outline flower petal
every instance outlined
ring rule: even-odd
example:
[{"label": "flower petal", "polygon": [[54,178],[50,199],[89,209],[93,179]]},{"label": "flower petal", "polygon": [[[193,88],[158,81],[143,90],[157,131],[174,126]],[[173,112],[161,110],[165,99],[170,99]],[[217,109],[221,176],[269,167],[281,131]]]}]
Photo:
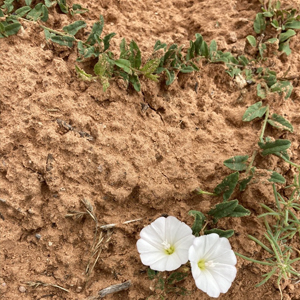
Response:
[{"label": "flower petal", "polygon": [[221,292],[217,283],[211,274],[208,270],[204,270],[206,271],[200,271],[200,275],[199,276],[195,282],[197,287],[206,293],[211,297],[217,298],[218,296],[219,298],[220,292]]},{"label": "flower petal", "polygon": [[191,236],[192,235],[192,231],[190,227],[176,218],[172,216],[169,216],[166,220],[166,238],[170,244],[174,244],[187,236]]},{"label": "flower petal", "polygon": [[188,251],[191,245],[192,245],[195,238],[192,234],[192,232],[189,233],[191,234],[188,234],[179,240],[174,244],[174,247],[177,249],[185,249],[188,256]]},{"label": "flower petal", "polygon": [[143,253],[156,252],[158,251],[162,253],[165,251],[162,249],[161,248],[159,244],[159,247],[156,247],[156,245],[151,244],[147,241],[143,239],[139,239],[136,244],[137,246],[138,252],[142,254]]},{"label": "flower petal", "polygon": [[208,270],[211,274],[217,283],[221,292],[226,293],[229,289],[232,283],[236,276],[237,271],[235,267],[230,265],[226,265],[218,264],[213,268],[208,268]]}]

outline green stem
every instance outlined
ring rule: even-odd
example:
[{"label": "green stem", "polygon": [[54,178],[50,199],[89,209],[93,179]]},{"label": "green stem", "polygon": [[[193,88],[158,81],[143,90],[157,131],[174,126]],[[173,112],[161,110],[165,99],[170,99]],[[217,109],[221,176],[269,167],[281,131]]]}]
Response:
[{"label": "green stem", "polygon": [[274,263],[270,263],[256,260],[249,258],[243,255],[236,252],[235,253],[236,255],[246,260],[256,263],[263,265],[275,266],[274,265]]},{"label": "green stem", "polygon": [[267,107],[264,121],[262,129],[260,136],[260,140],[263,144],[264,140],[263,142],[264,133],[266,128],[267,120],[268,122],[269,112],[269,105],[267,105]]},{"label": "green stem", "polygon": [[249,175],[248,174],[250,171],[253,165],[253,163],[257,153],[257,151],[255,150],[252,155],[251,160],[249,166],[248,166],[246,171],[245,174],[245,175]]},{"label": "green stem", "polygon": [[214,196],[217,196],[217,194],[209,192],[204,191],[200,189],[198,189],[196,190],[197,194],[202,194]]}]

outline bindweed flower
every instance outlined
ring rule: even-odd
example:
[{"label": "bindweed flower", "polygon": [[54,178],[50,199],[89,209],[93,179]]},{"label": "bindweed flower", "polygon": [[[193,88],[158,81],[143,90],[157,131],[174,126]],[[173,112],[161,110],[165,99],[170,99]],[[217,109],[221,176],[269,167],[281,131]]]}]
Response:
[{"label": "bindweed flower", "polygon": [[193,244],[189,250],[189,258],[191,265],[193,277],[198,288],[205,292],[211,297],[217,298],[222,293],[226,293],[229,289],[236,276],[236,270],[235,265],[237,261],[234,253],[227,238],[220,238],[218,234],[213,233],[195,238]]},{"label": "bindweed flower", "polygon": [[140,254],[141,260],[144,265],[150,266],[151,269],[158,271],[172,271],[180,267],[180,266],[188,261],[188,252],[189,248],[192,244],[195,237],[192,235],[192,231],[190,227],[173,216],[166,217],[168,218],[161,217],[155,220],[155,221],[141,230],[140,235],[141,238],[137,241],[137,249]]}]

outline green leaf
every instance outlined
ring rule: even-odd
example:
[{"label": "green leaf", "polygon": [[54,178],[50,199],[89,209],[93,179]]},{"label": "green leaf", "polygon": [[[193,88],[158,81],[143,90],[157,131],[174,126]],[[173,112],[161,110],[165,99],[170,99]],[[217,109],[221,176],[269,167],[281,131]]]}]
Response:
[{"label": "green leaf", "polygon": [[256,40],[254,36],[250,35],[249,34],[246,38],[249,43],[252,47],[256,47]]},{"label": "green leaf", "polygon": [[241,205],[239,203],[229,215],[226,216],[231,217],[239,217],[248,216],[252,213],[247,209],[245,208]]},{"label": "green leaf", "polygon": [[42,15],[43,11],[42,9],[43,5],[42,3],[38,3],[27,15],[26,18],[29,20],[37,21],[40,17]]},{"label": "green leaf", "polygon": [[131,75],[129,78],[129,82],[133,85],[134,89],[138,92],[140,92],[140,84],[139,77],[135,74]]},{"label": "green leaf", "polygon": [[210,59],[213,59],[216,54],[217,50],[217,44],[215,40],[212,40],[209,48],[209,55]]},{"label": "green leaf", "polygon": [[194,43],[195,49],[195,55],[200,56],[201,56],[201,47],[203,42],[203,38],[201,34],[197,33],[195,34],[196,38],[196,39]]},{"label": "green leaf", "polygon": [[119,67],[124,70],[124,71],[130,75],[132,74],[132,71],[130,67],[131,67],[131,64],[129,60],[121,59],[117,59],[119,60],[115,60],[114,63]]},{"label": "green leaf", "polygon": [[234,211],[238,204],[238,200],[230,200],[232,201],[227,201],[216,205],[214,209],[212,209],[207,213],[210,215],[214,217],[214,223],[218,223],[216,222],[221,218],[226,217]]},{"label": "green leaf", "polygon": [[160,62],[160,59],[158,58],[154,59],[153,59],[146,62],[146,64],[142,67],[140,71],[146,76],[146,75],[154,73],[158,67]]},{"label": "green leaf", "polygon": [[130,43],[130,53],[129,60],[130,62],[132,67],[136,69],[139,69],[141,65],[141,52],[137,44],[132,40]]},{"label": "green leaf", "polygon": [[293,86],[291,82],[289,81],[279,81],[270,87],[272,92],[278,92],[280,93],[285,92],[285,94],[286,92],[285,99],[288,99],[290,96],[293,90]]},{"label": "green leaf", "polygon": [[70,14],[71,12],[71,15],[77,14],[81,14],[85,13],[89,11],[88,9],[82,7],[81,5],[77,4],[73,4],[72,8]]},{"label": "green leaf", "polygon": [[188,50],[187,49],[186,61],[188,61],[192,59],[193,57],[194,59],[195,54],[194,56],[195,52],[195,45],[193,41],[190,41],[190,46]]},{"label": "green leaf", "polygon": [[286,150],[291,146],[291,142],[289,140],[279,139],[273,142],[269,142],[261,143],[263,142],[258,142],[259,147],[262,149],[263,149],[262,154],[263,155],[273,154]]},{"label": "green leaf", "polygon": [[261,118],[265,113],[268,107],[262,106],[262,101],[260,101],[256,103],[247,108],[247,109],[244,114],[242,118],[242,120],[246,122],[251,121],[256,118],[258,117]]},{"label": "green leaf", "polygon": [[173,285],[185,279],[188,275],[188,273],[179,272],[175,272],[173,273],[169,276],[167,280],[167,284],[172,285]]},{"label": "green leaf", "polygon": [[200,212],[195,210],[191,210],[187,213],[190,215],[194,217],[194,222],[191,228],[192,230],[193,235],[197,237],[197,235],[198,237],[200,232],[203,227],[204,223],[206,219],[203,213]]},{"label": "green leaf", "polygon": [[42,14],[40,20],[44,22],[47,22],[48,18],[48,10],[46,6],[44,4],[42,7]]},{"label": "green leaf", "polygon": [[266,27],[266,23],[265,18],[263,14],[264,13],[258,13],[255,18],[254,25],[254,31],[258,34],[259,34],[265,31]]},{"label": "green leaf", "polygon": [[152,280],[157,276],[158,272],[158,271],[153,270],[149,267],[147,270],[147,274],[149,279]]},{"label": "green leaf", "polygon": [[240,191],[244,191],[245,190],[248,183],[250,182],[254,175],[255,169],[256,168],[251,168],[251,175],[250,175],[244,179],[239,181],[239,189]]},{"label": "green leaf", "polygon": [[2,10],[0,8],[0,17],[4,17],[4,14]]},{"label": "green leaf", "polygon": [[86,27],[86,22],[84,21],[75,21],[75,22],[69,25],[65,26],[61,29],[64,29],[62,30],[69,34],[74,36],[79,30]]},{"label": "green leaf", "polygon": [[5,35],[8,36],[14,35],[17,34],[17,33],[21,27],[21,24],[18,22],[10,24],[9,24],[5,26]]},{"label": "green leaf", "polygon": [[287,30],[287,31],[280,34],[279,37],[279,43],[282,43],[286,41],[291,37],[297,34],[296,33],[294,30],[290,29]]},{"label": "green leaf", "polygon": [[292,20],[290,21],[285,24],[285,28],[288,29],[300,29],[300,21],[294,20]]},{"label": "green leaf", "polygon": [[[25,4],[28,6],[31,5],[32,1],[33,0],[25,0]],[[46,0],[46,1],[47,1],[48,0]]]},{"label": "green leaf", "polygon": [[[257,96],[263,99],[267,98],[266,97],[266,90],[265,88],[260,85],[262,84],[258,84],[257,87]],[[261,110],[261,114],[262,112],[264,115],[266,108],[267,107],[263,107]]]},{"label": "green leaf", "polygon": [[[50,8],[51,7],[55,4],[56,4],[56,1],[45,0],[45,3],[46,7]],[[30,5],[29,3],[28,5]]]},{"label": "green leaf", "polygon": [[59,6],[61,11],[66,14],[68,13],[68,5],[66,4],[66,0],[57,0],[57,2]]},{"label": "green leaf", "polygon": [[22,17],[26,15],[31,9],[31,7],[29,6],[24,6],[20,8],[15,11],[15,14],[20,17]]},{"label": "green leaf", "polygon": [[241,171],[246,170],[247,166],[245,163],[248,160],[249,156],[247,155],[243,156],[235,156],[231,158],[224,161],[224,165],[232,170],[239,171]]},{"label": "green leaf", "polygon": [[157,40],[154,47],[154,51],[158,51],[160,49],[166,49],[167,45],[168,44],[163,43],[162,44],[160,40]]},{"label": "green leaf", "polygon": [[88,44],[92,46],[96,43],[96,39],[95,36],[98,37],[100,37],[102,33],[104,25],[104,20],[102,14],[100,17],[100,22],[97,22],[93,25],[92,30],[92,31],[89,36],[86,42]]},{"label": "green leaf", "polygon": [[82,80],[87,81],[91,81],[95,78],[90,74],[88,74],[83,70],[76,65],[75,64],[75,69],[77,74]]},{"label": "green leaf", "polygon": [[66,46],[70,48],[72,48],[73,44],[73,43],[75,40],[75,38],[74,37],[64,36],[55,35],[50,37],[51,41],[53,41],[53,42],[58,44],[62,46]]},{"label": "green leaf", "polygon": [[239,177],[239,173],[238,172],[234,172],[236,173],[233,173],[224,178],[222,182],[214,189],[214,193],[219,196],[222,192],[223,194],[223,200],[226,201],[229,199],[233,192],[238,182]]},{"label": "green leaf", "polygon": [[183,73],[190,73],[195,71],[193,67],[191,66],[189,66],[181,65],[180,72]]},{"label": "green leaf", "polygon": [[271,177],[267,180],[270,182],[285,184],[286,181],[284,177],[278,173],[274,171],[272,171]]},{"label": "green leaf", "polygon": [[105,52],[108,48],[109,50],[110,42],[111,38],[115,36],[117,34],[115,33],[111,33],[107,35],[106,35],[103,40],[104,46],[103,52]]},{"label": "green leaf", "polygon": [[274,153],[275,155],[281,158],[289,160],[290,158],[286,150],[283,151]]},{"label": "green leaf", "polygon": [[166,75],[167,73],[167,78],[166,85],[170,85],[175,79],[175,72],[171,70],[170,71],[167,69],[165,69]]},{"label": "green leaf", "polygon": [[207,58],[209,57],[209,52],[207,43],[204,41],[203,41],[201,45],[200,52],[201,52],[201,56],[203,56]]},{"label": "green leaf", "polygon": [[215,228],[216,229],[205,230],[204,233],[206,235],[213,233],[215,233],[219,235],[221,237],[229,238],[234,235],[234,230],[230,229],[231,230],[223,230]]},{"label": "green leaf", "polygon": [[284,52],[288,57],[291,53],[291,50],[289,46],[289,40],[285,41],[287,42],[281,43],[279,45],[279,51],[280,51]]},{"label": "green leaf", "polygon": [[274,127],[279,128],[277,129],[287,130],[291,132],[293,132],[293,128],[292,124],[288,122],[285,118],[279,115],[275,114],[273,114],[271,118],[271,119],[268,120],[268,123]]}]

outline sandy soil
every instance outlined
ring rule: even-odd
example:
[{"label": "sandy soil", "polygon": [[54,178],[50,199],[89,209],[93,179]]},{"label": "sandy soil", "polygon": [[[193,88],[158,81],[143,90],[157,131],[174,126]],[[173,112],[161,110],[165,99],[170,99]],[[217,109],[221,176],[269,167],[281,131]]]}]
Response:
[{"label": "sandy soil", "polygon": [[[261,126],[261,121],[242,122],[242,115],[248,106],[258,101],[255,88],[248,88],[241,99],[241,92],[222,65],[202,63],[198,73],[181,76],[170,86],[143,81],[141,93],[126,89],[118,82],[112,81],[109,90],[104,94],[99,82],[86,83],[77,78],[74,67],[77,56],[76,49],[69,49],[46,43],[43,31],[37,26],[24,22],[24,29],[15,36],[0,40],[0,201],[0,298],[4,300],[21,299],[85,299],[96,294],[101,289],[130,280],[132,285],[128,290],[107,296],[108,299],[159,299],[159,291],[153,291],[155,284],[147,276],[147,267],[141,264],[135,245],[142,228],[163,214],[173,215],[192,226],[193,220],[187,213],[192,209],[206,212],[222,198],[193,194],[196,187],[211,191],[231,171],[222,164],[224,160],[236,155],[250,155],[256,146]],[[68,4],[79,3],[90,10],[86,15],[71,17],[52,10],[46,26],[59,29],[75,20],[84,19],[91,25],[103,14],[105,21],[104,33],[117,32],[112,42],[112,51],[118,53],[120,39],[135,40],[141,48],[144,62],[151,55],[156,40],[187,45],[197,32],[201,33],[206,41],[216,40],[220,49],[242,54],[245,46],[245,37],[253,33],[253,20],[260,7],[259,1],[212,0],[208,1],[192,0],[136,1],[132,0],[72,1]],[[218,223],[221,229],[234,229],[236,233],[230,240],[234,250],[255,259],[262,259],[268,255],[246,237],[249,233],[261,239],[265,230],[257,215],[263,212],[259,203],[273,204],[272,185],[262,180],[249,185],[245,192],[234,193],[233,197],[252,212],[251,216],[237,219],[229,218]],[[239,258],[237,277],[228,293],[219,297],[224,300],[257,299],[281,299],[274,278],[260,288],[254,288],[267,268],[250,263]],[[272,113],[284,115],[294,126],[294,133],[288,133],[269,128],[267,134],[291,140],[291,160],[300,163],[299,137],[300,131],[299,100],[300,88],[294,79],[294,93],[287,101],[278,95],[273,95],[263,102],[270,104]],[[95,210],[99,225],[116,224],[113,229],[103,231],[102,252],[91,276],[86,280],[85,272],[94,235],[94,221],[86,215],[80,222],[64,216],[71,210],[83,211],[81,199],[88,199]],[[292,55],[286,58],[272,58],[273,68],[281,75],[290,67],[289,75],[297,75],[300,68],[300,43],[297,35],[291,42]],[[291,181],[294,170],[274,156],[259,158],[254,163],[257,168],[275,170]],[[191,292],[186,297],[168,294],[167,299],[210,299],[196,287],[190,274],[181,284]],[[300,285],[287,282],[284,292],[284,299],[300,299]],[[69,294],[55,287],[30,288],[24,283],[29,281],[58,285],[69,290]],[[123,221],[142,219],[124,226]],[[288,1],[296,7],[298,1]]]}]

